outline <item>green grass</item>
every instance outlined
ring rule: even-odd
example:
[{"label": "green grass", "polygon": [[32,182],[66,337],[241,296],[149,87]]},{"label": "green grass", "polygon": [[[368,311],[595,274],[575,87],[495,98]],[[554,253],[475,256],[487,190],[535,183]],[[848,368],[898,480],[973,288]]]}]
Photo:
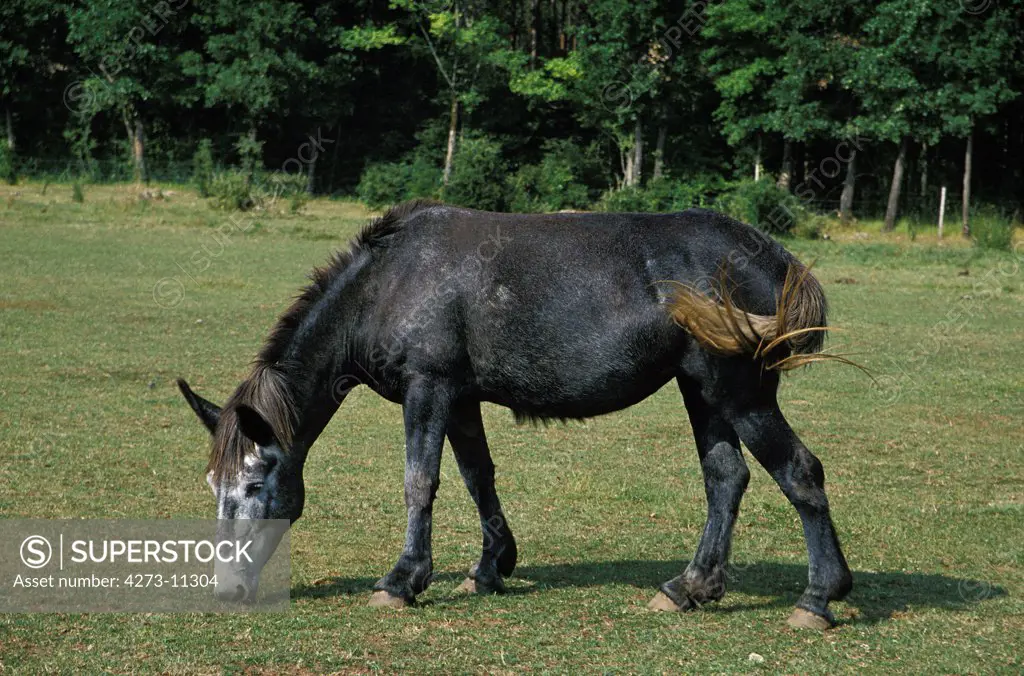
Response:
[{"label": "green grass", "polygon": [[[1007,253],[981,252],[953,241],[940,245],[872,237],[789,243],[805,259],[814,258],[840,328],[831,344],[877,372],[879,386],[851,368],[820,364],[786,379],[780,397],[785,414],[825,465],[834,517],[856,579],[849,601],[833,605],[840,625],[824,634],[794,632],[783,623],[806,581],[806,555],[796,514],[757,463],[736,529],[732,589],[723,601],[695,614],[652,614],[644,608],[658,583],[680,572],[695,547],[704,519],[703,485],[685,414],[673,385],[629,411],[586,422],[546,427],[515,426],[508,411],[485,409],[503,503],[519,541],[520,566],[505,597],[463,598],[454,592],[479,548],[478,518],[447,451],[435,515],[436,582],[422,597],[422,607],[397,612],[366,608],[372,582],[391,567],[404,533],[400,410],[364,389],[353,393],[314,449],[306,467],[307,505],[292,535],[293,602],[289,614],[272,616],[58,614],[0,615],[0,673],[123,672],[220,673],[617,671],[621,672],[1020,672],[1024,630],[1024,414],[1020,388],[1024,369],[1024,261]],[[185,375],[199,392],[219,402],[232,390],[275,319],[313,266],[353,235],[367,217],[357,204],[316,200],[301,215],[260,214],[247,234],[233,234],[220,251],[212,235],[229,220],[173,186],[165,199],[139,200],[135,188],[91,186],[85,204],[72,203],[70,188],[30,184],[0,189],[0,517],[213,517],[212,499],[203,479],[207,436],[173,386],[173,378]],[[203,247],[218,253],[201,272],[188,261]]]}]

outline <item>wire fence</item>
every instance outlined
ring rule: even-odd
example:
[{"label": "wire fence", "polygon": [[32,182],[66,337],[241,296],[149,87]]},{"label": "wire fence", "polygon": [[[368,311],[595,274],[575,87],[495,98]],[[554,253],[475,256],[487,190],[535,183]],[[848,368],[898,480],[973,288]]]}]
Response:
[{"label": "wire fence", "polygon": [[[17,157],[17,174],[22,177],[45,182],[64,183],[114,184],[135,181],[134,163],[121,159],[94,159]],[[901,195],[897,218],[907,220],[917,227],[925,227],[938,224],[941,186],[936,186],[924,193],[904,190]],[[149,181],[164,183],[188,184],[192,182],[193,166],[191,161],[155,159],[145,162]],[[888,204],[887,196],[876,194],[854,198],[852,206],[852,214],[858,219],[880,219],[884,217]],[[1017,201],[979,196],[972,198],[972,206],[983,204],[1008,218],[1021,219],[1021,205]],[[809,211],[825,215],[838,216],[841,204],[839,198],[830,196],[807,200],[802,203]],[[948,224],[960,223],[962,214],[962,193],[947,190],[943,220]],[[319,192],[334,194],[332,190],[324,190],[325,186],[318,181]],[[218,164],[217,171],[230,168]]]},{"label": "wire fence", "polygon": [[[32,158],[19,157],[17,163],[17,174],[35,180],[55,182],[85,182],[95,184],[106,184],[126,182],[135,180],[134,166],[131,162],[114,159],[92,159],[85,161],[76,159]],[[190,183],[193,169],[191,161],[147,161],[146,166],[148,176],[151,181],[177,183]]]}]

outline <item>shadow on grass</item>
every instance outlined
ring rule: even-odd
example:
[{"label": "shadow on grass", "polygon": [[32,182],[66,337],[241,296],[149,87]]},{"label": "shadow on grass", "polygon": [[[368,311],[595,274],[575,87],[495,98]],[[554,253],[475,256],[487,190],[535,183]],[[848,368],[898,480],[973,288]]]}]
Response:
[{"label": "shadow on grass", "polygon": [[[854,570],[854,592],[844,601],[859,611],[854,624],[871,624],[886,620],[911,607],[950,610],[968,610],[987,600],[1007,596],[1006,589],[987,582],[938,574],[894,572],[859,572]],[[509,593],[513,595],[537,594],[545,589],[595,587],[610,585],[628,585],[650,589],[652,596],[660,583],[679,574],[686,564],[674,561],[612,561],[595,563],[578,563],[519,567],[509,582]],[[710,612],[738,612],[753,609],[792,607],[807,584],[807,569],[804,565],[784,563],[753,563],[732,566],[729,575],[728,590],[766,598],[764,602],[709,607]],[[368,578],[333,578],[320,585],[297,587],[292,590],[293,598],[351,595],[368,595],[376,580]],[[435,577],[436,581],[462,582],[464,574],[442,573]]]}]

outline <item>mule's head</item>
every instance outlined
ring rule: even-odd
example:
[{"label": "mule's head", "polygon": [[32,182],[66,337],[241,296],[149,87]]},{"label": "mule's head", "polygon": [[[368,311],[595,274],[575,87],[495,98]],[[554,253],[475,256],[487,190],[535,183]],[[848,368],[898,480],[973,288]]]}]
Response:
[{"label": "mule's head", "polygon": [[283,533],[280,528],[255,529],[243,522],[254,520],[286,520],[291,524],[301,516],[304,502],[304,491],[301,462],[286,451],[272,425],[256,409],[244,404],[230,403],[223,409],[193,392],[184,380],[179,380],[178,385],[184,397],[211,435],[213,446],[206,478],[216,500],[218,521],[234,523],[230,527],[223,525],[217,537],[223,540],[231,529],[233,538],[244,531],[254,538],[252,563],[218,563],[216,594],[220,599],[234,601],[250,601],[255,598],[260,570],[273,553]]}]

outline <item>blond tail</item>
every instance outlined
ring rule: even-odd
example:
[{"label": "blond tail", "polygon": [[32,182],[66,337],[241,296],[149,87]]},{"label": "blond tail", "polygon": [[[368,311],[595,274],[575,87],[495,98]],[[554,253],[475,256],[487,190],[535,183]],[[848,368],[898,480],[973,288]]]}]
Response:
[{"label": "blond tail", "polygon": [[777,302],[776,315],[763,315],[745,312],[736,306],[727,287],[725,271],[720,275],[718,295],[712,296],[690,285],[681,284],[670,305],[671,316],[710,352],[726,356],[747,355],[766,362],[766,368],[785,371],[817,361],[829,359],[850,363],[841,356],[821,353],[827,327],[827,305],[821,285],[810,273],[810,268],[795,262],[790,264]]}]

